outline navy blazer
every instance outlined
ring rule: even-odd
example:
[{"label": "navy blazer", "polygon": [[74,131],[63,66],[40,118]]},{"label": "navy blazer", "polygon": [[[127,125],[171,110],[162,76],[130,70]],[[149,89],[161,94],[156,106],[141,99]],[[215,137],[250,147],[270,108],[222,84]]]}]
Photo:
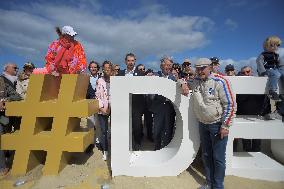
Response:
[{"label": "navy blazer", "polygon": [[[95,99],[96,95],[95,92],[96,94],[96,89],[93,89],[92,84],[91,86],[91,82],[89,82],[86,95],[86,99]],[[102,76],[98,74],[98,79]],[[91,74],[90,77],[92,77]]]},{"label": "navy blazer", "polygon": [[[135,68],[133,76],[144,76],[146,75],[142,72],[136,69]],[[117,76],[125,76],[126,69],[122,69],[124,70],[120,70]]]},{"label": "navy blazer", "polygon": [[96,94],[96,89],[93,89],[93,88],[90,82],[89,83],[86,95],[86,99],[95,99],[96,95],[95,92]]},{"label": "navy blazer", "polygon": [[[168,99],[165,97],[161,95],[157,95],[157,93],[154,98],[150,107],[150,111],[155,112],[153,113],[163,111],[164,109],[163,104],[164,106],[165,102],[168,102]],[[155,76],[163,77],[162,71],[159,71],[154,73]],[[174,81],[176,81],[175,77],[171,74],[169,74],[168,79],[170,79]]]},{"label": "navy blazer", "polygon": [[[134,111],[136,111],[136,110],[140,112],[144,111],[145,106],[146,102],[145,95],[141,94],[136,94],[132,96],[132,106]],[[134,72],[133,76],[145,76],[145,74],[144,73],[140,71],[135,69]],[[122,70],[120,70],[120,73],[119,71],[118,76],[125,76],[125,73],[126,69]]]},{"label": "navy blazer", "polygon": [[[173,74],[170,73],[168,77],[168,79],[170,79],[174,81],[176,81],[176,79]],[[162,71],[157,71],[159,72],[155,72],[154,75],[156,76],[163,77]]]}]

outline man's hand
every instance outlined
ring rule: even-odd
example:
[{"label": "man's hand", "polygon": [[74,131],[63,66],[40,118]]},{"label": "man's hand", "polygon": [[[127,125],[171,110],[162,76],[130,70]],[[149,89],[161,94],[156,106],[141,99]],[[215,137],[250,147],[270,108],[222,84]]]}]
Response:
[{"label": "man's hand", "polygon": [[71,46],[71,42],[67,39],[69,38],[63,37],[59,40],[60,45],[66,49],[69,49]]},{"label": "man's hand", "polygon": [[263,71],[260,75],[260,76],[267,77],[268,75],[266,71],[264,73]]},{"label": "man's hand", "polygon": [[5,111],[5,102],[1,100],[0,103],[0,111]]},{"label": "man's hand", "polygon": [[189,88],[187,84],[185,83],[181,85],[182,94],[186,96],[188,96],[189,92]]},{"label": "man's hand", "polygon": [[57,77],[61,75],[56,71],[52,71],[51,74],[52,75]]},{"label": "man's hand", "polygon": [[229,132],[229,130],[224,128],[221,128],[220,131],[220,138],[222,139],[227,136],[228,136]]}]

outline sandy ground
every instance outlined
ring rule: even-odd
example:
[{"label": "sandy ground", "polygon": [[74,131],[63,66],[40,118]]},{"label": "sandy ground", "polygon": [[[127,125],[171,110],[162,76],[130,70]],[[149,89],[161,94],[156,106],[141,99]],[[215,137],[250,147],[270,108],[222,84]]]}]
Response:
[{"label": "sandy ground", "polygon": [[[175,177],[164,177],[154,178],[144,177],[140,178],[121,176],[111,178],[110,160],[106,161],[102,161],[102,153],[96,148],[87,153],[74,153],[70,162],[57,176],[42,176],[42,169],[44,165],[39,165],[25,175],[16,177],[10,175],[0,178],[0,189],[10,189],[14,188],[25,189],[100,189],[103,184],[107,185],[112,189],[189,189],[193,189],[197,188],[205,182],[201,161],[194,161],[190,167],[179,175]],[[225,176],[225,189],[284,189],[284,182],[271,182],[259,180],[255,180],[233,176]],[[26,181],[23,185],[16,187],[13,185],[20,180]],[[143,147],[150,151],[152,146],[145,142]],[[86,121],[85,123],[80,126],[86,125]]]},{"label": "sandy ground", "polygon": [[[22,177],[15,177],[8,175],[0,179],[0,188],[3,189],[15,188],[26,189],[73,189],[77,188],[88,189],[100,189],[103,184],[109,185],[109,188],[118,189],[164,189],[185,189],[198,188],[205,181],[202,173],[202,169],[199,162],[196,162],[185,171],[179,175],[175,177],[145,178],[147,177],[139,178],[120,176],[111,179],[110,174],[110,161],[103,161],[101,152],[94,148],[94,152],[88,153],[76,153],[72,159],[72,161],[57,176],[42,176],[42,169],[43,165],[40,165],[35,168]],[[284,189],[284,182],[271,182],[258,180],[254,180],[232,176],[227,176],[225,179],[225,189]],[[20,179],[24,179],[26,183],[18,187],[14,187],[13,184]]]}]

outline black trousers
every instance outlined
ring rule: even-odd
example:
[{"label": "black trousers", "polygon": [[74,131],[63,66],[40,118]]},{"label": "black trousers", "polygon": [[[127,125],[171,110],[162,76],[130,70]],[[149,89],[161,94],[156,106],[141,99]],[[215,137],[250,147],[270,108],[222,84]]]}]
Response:
[{"label": "black trousers", "polygon": [[146,105],[144,111],[144,126],[146,126],[147,138],[151,141],[153,141],[153,112],[150,111],[150,108],[152,104],[152,100],[150,95],[147,95],[145,96],[146,100],[145,98]]},{"label": "black trousers", "polygon": [[154,117],[153,136],[155,144],[155,150],[158,150],[168,145],[173,137],[173,133],[175,121],[175,111],[173,106],[171,102],[167,101],[158,105],[159,106],[154,113]]},{"label": "black trousers", "polygon": [[244,151],[249,152],[258,152],[262,149],[260,147],[261,145],[261,140],[259,139],[242,139],[243,147]]},{"label": "black trousers", "polygon": [[131,147],[135,150],[139,150],[141,144],[143,133],[142,117],[144,112],[145,106],[145,99],[144,95],[140,94],[133,94],[132,97],[132,133],[134,141],[132,143],[133,146]]}]

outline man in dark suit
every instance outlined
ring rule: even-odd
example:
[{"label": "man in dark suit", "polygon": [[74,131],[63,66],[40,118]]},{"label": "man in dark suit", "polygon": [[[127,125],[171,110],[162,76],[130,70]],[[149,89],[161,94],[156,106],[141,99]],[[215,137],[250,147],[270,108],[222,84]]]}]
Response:
[{"label": "man in dark suit", "polygon": [[[139,150],[141,146],[141,142],[143,134],[142,120],[142,116],[145,108],[145,96],[142,94],[133,94],[132,97],[132,133],[134,141],[132,143],[132,149],[135,150]],[[145,74],[139,70],[137,68],[135,71],[135,66],[136,58],[134,54],[132,53],[128,53],[125,57],[125,63],[127,68],[119,71],[118,76],[144,76]]]},{"label": "man in dark suit", "polygon": [[[160,95],[155,95],[154,99],[152,103],[151,110],[154,114],[154,119],[153,136],[155,144],[155,150],[158,150],[168,145],[173,137],[173,133],[175,121],[175,112],[174,107],[170,100]],[[172,66],[173,62],[171,58],[167,57],[165,57],[161,59],[161,63],[160,65],[161,71],[153,74],[160,77],[162,77],[176,81],[174,76],[171,73]]]}]

